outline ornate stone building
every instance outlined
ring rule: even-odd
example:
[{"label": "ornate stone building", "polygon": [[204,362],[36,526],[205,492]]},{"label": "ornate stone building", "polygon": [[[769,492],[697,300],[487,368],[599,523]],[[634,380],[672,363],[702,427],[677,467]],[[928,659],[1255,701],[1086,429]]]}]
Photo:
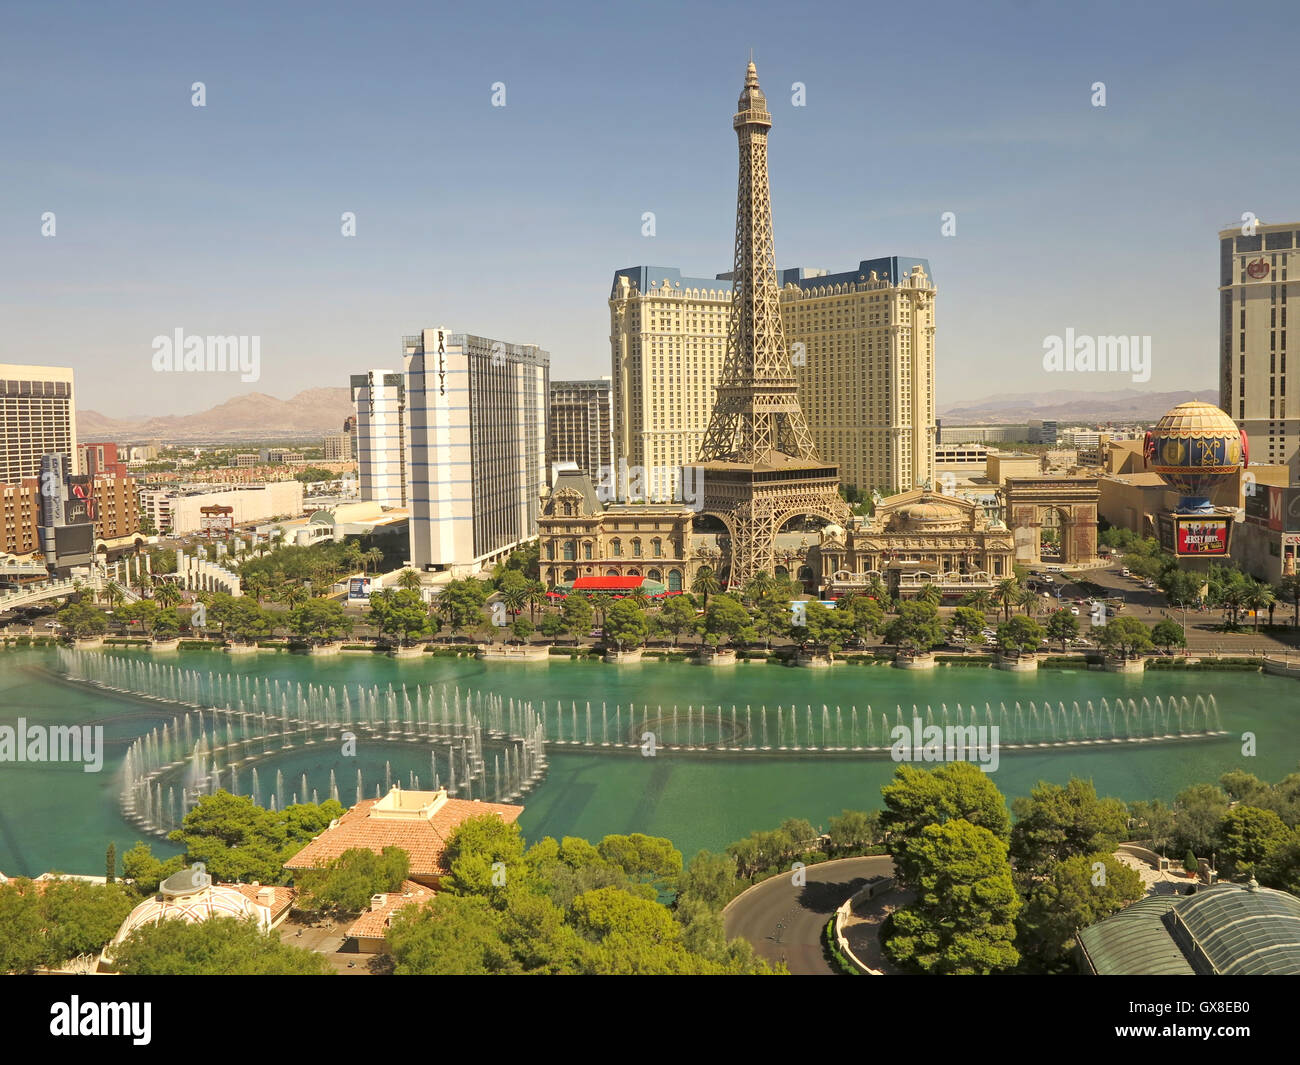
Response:
[{"label": "ornate stone building", "polygon": [[595,576],[642,577],[663,584],[669,592],[688,590],[700,565],[717,565],[718,553],[695,543],[692,531],[694,511],[681,504],[628,504],[603,506],[590,479],[579,471],[560,471],[539,521],[540,553],[540,577],[549,589],[570,584],[578,578]]},{"label": "ornate stone building", "polygon": [[865,589],[879,576],[892,595],[908,598],[930,583],[948,599],[958,598],[980,588],[990,588],[1013,573],[1014,538],[1001,521],[989,518],[980,504],[920,488],[882,499],[870,518],[858,518],[847,528],[830,524],[822,531],[820,543],[811,560],[826,593],[836,596]]}]

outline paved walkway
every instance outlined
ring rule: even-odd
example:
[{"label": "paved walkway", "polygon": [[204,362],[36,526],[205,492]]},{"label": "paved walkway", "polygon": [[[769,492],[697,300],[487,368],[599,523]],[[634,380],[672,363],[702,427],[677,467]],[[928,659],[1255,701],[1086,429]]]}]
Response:
[{"label": "paved walkway", "polygon": [[857,958],[871,968],[888,975],[903,975],[902,971],[884,957],[879,937],[880,927],[887,916],[909,904],[916,897],[912,890],[894,889],[855,904],[844,923],[842,931]]}]

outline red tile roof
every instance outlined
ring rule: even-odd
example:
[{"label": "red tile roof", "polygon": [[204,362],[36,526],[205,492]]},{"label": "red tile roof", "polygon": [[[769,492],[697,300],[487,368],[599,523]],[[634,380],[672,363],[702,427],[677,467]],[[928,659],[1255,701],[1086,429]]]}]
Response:
[{"label": "red tile roof", "polygon": [[[236,883],[220,885],[235,889],[258,905],[268,906],[272,921],[277,920],[281,914],[291,908],[297,894],[293,888],[285,886]],[[269,903],[263,901],[258,895],[265,890],[271,890],[272,897]]]},{"label": "red tile roof", "polygon": [[406,906],[425,903],[434,897],[434,892],[430,889],[407,879],[402,883],[400,892],[385,893],[385,902],[377,909],[371,909],[362,914],[347,930],[346,935],[353,937],[380,938],[384,936],[390,919],[394,913]]},{"label": "red tile roof", "polygon": [[351,808],[336,824],[319,835],[285,863],[287,869],[320,868],[349,849],[366,848],[377,854],[385,847],[394,846],[406,851],[410,858],[409,875],[413,877],[438,877],[450,871],[443,859],[448,837],[464,820],[494,813],[508,823],[514,823],[523,812],[523,806],[448,798],[431,818],[383,818],[370,816],[371,809],[379,800],[364,800]]}]

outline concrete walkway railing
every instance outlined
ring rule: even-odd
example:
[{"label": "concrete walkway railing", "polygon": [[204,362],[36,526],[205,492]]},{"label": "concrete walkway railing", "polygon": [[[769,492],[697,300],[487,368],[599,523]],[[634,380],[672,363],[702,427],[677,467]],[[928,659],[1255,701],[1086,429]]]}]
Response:
[{"label": "concrete walkway railing", "polygon": [[877,878],[869,882],[852,895],[836,911],[832,930],[834,934],[837,947],[844,956],[863,974],[880,976],[885,975],[882,971],[874,969],[858,958],[851,948],[843,932],[844,921],[850,916],[853,907],[857,902],[866,900],[892,889],[895,883],[895,878],[891,876]]}]

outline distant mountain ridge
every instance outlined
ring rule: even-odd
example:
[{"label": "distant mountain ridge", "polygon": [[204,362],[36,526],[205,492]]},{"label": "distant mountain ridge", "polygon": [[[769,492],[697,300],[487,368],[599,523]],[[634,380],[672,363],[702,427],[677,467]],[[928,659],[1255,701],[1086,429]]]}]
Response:
[{"label": "distant mountain ridge", "polygon": [[127,443],[141,443],[156,439],[168,442],[221,442],[247,439],[266,440],[321,436],[342,431],[344,420],[353,413],[349,389],[344,387],[319,387],[305,390],[287,400],[256,392],[232,398],[206,411],[189,415],[171,415],[140,419],[111,419],[93,410],[77,411],[77,434],[80,441],[106,440]]},{"label": "distant mountain ridge", "polygon": [[1172,407],[1184,402],[1196,400],[1218,404],[1218,389],[1214,388],[1194,391],[1153,392],[1130,389],[1091,392],[1069,389],[1060,389],[1038,393],[1003,393],[956,403],[940,410],[939,416],[946,425],[1021,423],[1035,418],[1070,422],[1147,421],[1157,419]]}]

